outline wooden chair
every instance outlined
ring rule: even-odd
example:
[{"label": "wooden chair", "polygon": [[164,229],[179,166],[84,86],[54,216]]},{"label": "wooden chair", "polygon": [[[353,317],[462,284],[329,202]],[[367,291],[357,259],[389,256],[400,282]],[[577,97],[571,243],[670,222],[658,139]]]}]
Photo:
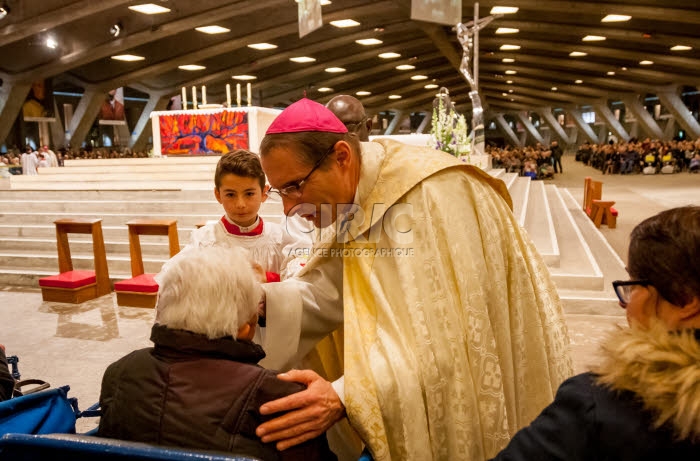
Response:
[{"label": "wooden chair", "polygon": [[616,228],[616,219],[619,212],[612,206],[616,203],[613,201],[602,201],[602,182],[593,180],[587,176],[584,181],[584,193],[583,210],[593,221],[598,229],[602,224],[606,224],[611,229]]},{"label": "wooden chair", "polygon": [[136,219],[128,222],[131,266],[132,278],[115,283],[115,289],[118,305],[125,306],[152,308],[156,306],[158,290],[158,285],[154,279],[154,274],[145,274],[139,235],[168,235],[170,258],[180,252],[176,220],[162,220]]},{"label": "wooden chair", "polygon": [[[43,301],[63,302],[77,304],[110,293],[111,289],[101,223],[101,219],[86,220],[72,219],[62,219],[54,222],[56,227],[59,275],[41,278],[39,282],[42,292]],[[74,270],[70,250],[68,238],[68,233],[87,234],[92,234],[94,262],[94,271]]]}]

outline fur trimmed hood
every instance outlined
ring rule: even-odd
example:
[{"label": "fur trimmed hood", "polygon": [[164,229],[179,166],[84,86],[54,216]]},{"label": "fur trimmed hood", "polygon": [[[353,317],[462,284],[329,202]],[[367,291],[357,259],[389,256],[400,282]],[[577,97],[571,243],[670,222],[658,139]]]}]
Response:
[{"label": "fur trimmed hood", "polygon": [[678,438],[682,440],[700,441],[700,330],[688,330],[681,332],[669,332],[661,325],[655,325],[648,330],[636,328],[626,328],[615,331],[603,344],[603,363],[592,370],[598,375],[598,383],[611,389],[621,391],[630,391],[639,396],[645,408],[654,414],[654,423],[657,428],[667,424],[673,427]]}]

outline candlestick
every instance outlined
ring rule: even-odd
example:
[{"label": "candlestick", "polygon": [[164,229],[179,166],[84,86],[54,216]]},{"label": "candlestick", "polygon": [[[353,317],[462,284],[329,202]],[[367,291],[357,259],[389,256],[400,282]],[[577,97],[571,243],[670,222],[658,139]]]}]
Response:
[{"label": "candlestick", "polygon": [[226,84],[226,89],[227,103],[227,107],[230,108],[231,106],[231,89],[230,84]]},{"label": "candlestick", "polygon": [[251,91],[252,87],[250,82],[248,83],[247,84],[247,98],[249,108],[251,105],[252,107]]},{"label": "candlestick", "polygon": [[201,89],[202,97],[202,105],[206,105],[207,104],[206,91],[206,86],[202,85]]},{"label": "candlestick", "polygon": [[197,109],[198,108],[197,99],[197,90],[196,86],[193,86],[192,89],[192,105],[193,109]]},{"label": "candlestick", "polygon": [[237,93],[237,97],[236,102],[237,100],[237,107],[241,107],[241,84],[239,83],[237,83],[236,87]]},{"label": "candlestick", "polygon": [[187,110],[186,87],[182,87],[181,102],[182,110]]}]

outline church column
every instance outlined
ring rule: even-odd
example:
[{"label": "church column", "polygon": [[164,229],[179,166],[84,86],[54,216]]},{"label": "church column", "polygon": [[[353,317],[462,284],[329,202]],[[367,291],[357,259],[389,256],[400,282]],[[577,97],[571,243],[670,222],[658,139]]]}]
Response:
[{"label": "church column", "polygon": [[23,104],[32,85],[28,83],[13,83],[4,81],[0,89],[0,144],[4,143],[18,115],[21,114]]},{"label": "church column", "polygon": [[[140,150],[146,147],[149,134],[152,132],[151,118],[150,117],[151,112],[165,110],[170,99],[170,95],[164,95],[160,92],[151,94],[133,131],[129,143],[129,147],[136,150]],[[154,155],[161,155],[158,153],[154,153]]]},{"label": "church column", "polygon": [[424,118],[423,119],[417,128],[416,131],[417,134],[422,134],[431,121],[432,119],[432,115],[433,114],[425,112],[427,113],[423,113]]},{"label": "church column", "polygon": [[518,117],[525,128],[527,133],[539,143],[544,143],[543,138],[531,122],[526,112],[518,112]]},{"label": "church column", "polygon": [[593,106],[595,111],[606,123],[611,131],[617,136],[620,141],[629,141],[630,137],[624,128],[616,118],[612,112],[606,104],[602,103],[597,103]]},{"label": "church column", "polygon": [[641,124],[644,131],[653,138],[661,140],[663,139],[663,133],[658,125],[651,115],[639,101],[639,97],[636,95],[623,99],[623,101],[627,109],[633,113],[638,123]]},{"label": "church column", "polygon": [[571,115],[575,122],[578,127],[584,136],[588,138],[591,142],[596,143],[598,142],[598,137],[591,127],[584,121],[580,112],[576,109],[568,109],[567,112]]},{"label": "church column", "polygon": [[501,130],[515,147],[523,147],[520,141],[507,122],[503,116],[503,114],[498,114],[495,118],[496,121]]},{"label": "church column", "polygon": [[663,131],[664,135],[664,139],[672,139],[675,137],[676,131],[676,120],[672,117],[670,117],[666,122],[666,124]]},{"label": "church column", "polygon": [[404,112],[401,110],[397,110],[394,112],[394,116],[384,133],[384,135],[391,135],[396,129],[397,128],[404,117]]},{"label": "church column", "polygon": [[79,148],[84,141],[87,135],[100,111],[101,106],[105,99],[105,91],[96,87],[86,87],[80,101],[75,110],[66,138],[66,142],[70,144],[74,148]]},{"label": "church column", "polygon": [[607,136],[609,131],[607,125],[603,125],[605,124],[599,126],[598,131],[598,136],[597,143],[600,144],[605,144],[607,140]]},{"label": "church column", "polygon": [[700,137],[700,125],[675,91],[660,91],[656,93],[660,100],[660,101],[673,116],[679,125],[688,132],[690,138],[696,139]]},{"label": "church column", "polygon": [[557,121],[552,112],[550,107],[544,107],[537,110],[538,113],[542,116],[544,120],[556,134],[566,146],[573,143],[573,141],[565,132],[561,125]]}]

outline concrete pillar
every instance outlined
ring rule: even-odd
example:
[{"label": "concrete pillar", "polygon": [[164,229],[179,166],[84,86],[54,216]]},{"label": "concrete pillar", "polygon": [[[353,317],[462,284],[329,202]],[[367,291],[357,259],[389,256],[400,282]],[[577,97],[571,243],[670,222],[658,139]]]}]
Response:
[{"label": "concrete pillar", "polygon": [[576,109],[571,109],[566,111],[571,115],[575,122],[578,127],[584,136],[594,143],[598,143],[598,137],[591,127],[584,121],[580,112]]},{"label": "concrete pillar", "polygon": [[83,143],[99,112],[105,97],[105,91],[95,87],[86,87],[79,103],[76,108],[65,140],[74,148],[79,148]]},{"label": "concrete pillar", "polygon": [[664,138],[667,139],[673,139],[676,133],[676,120],[672,117],[668,119],[664,128]]},{"label": "concrete pillar", "polygon": [[575,126],[567,129],[568,133],[567,132],[568,137],[571,142],[571,145],[576,146],[577,146],[583,143],[583,141],[579,141],[579,131]]},{"label": "concrete pillar", "polygon": [[610,130],[617,136],[618,140],[623,141],[629,141],[630,137],[620,122],[616,119],[614,115],[607,105],[603,103],[598,103],[593,106],[595,111],[605,122],[608,126]]},{"label": "concrete pillar", "polygon": [[599,144],[603,144],[607,142],[607,138],[609,130],[608,129],[607,125],[603,124],[598,127],[598,139],[597,143]]},{"label": "concrete pillar", "polygon": [[518,138],[506,121],[502,114],[498,114],[495,118],[496,121],[501,130],[515,147],[522,147],[523,145]]},{"label": "concrete pillar", "polygon": [[526,112],[518,112],[518,117],[525,128],[527,133],[529,133],[531,137],[535,139],[536,142],[544,143],[543,138],[534,126],[529,119]]},{"label": "concrete pillar", "polygon": [[687,131],[690,138],[696,139],[700,137],[700,124],[695,119],[690,111],[685,105],[677,93],[672,91],[663,91],[656,93],[660,100],[660,101],[673,116],[678,124]]},{"label": "concrete pillar", "polygon": [[416,131],[417,134],[422,134],[430,123],[431,123],[432,115],[433,114],[425,112],[427,113],[423,113],[423,119],[417,128]]},{"label": "concrete pillar", "polygon": [[151,119],[150,116],[151,112],[165,110],[170,99],[170,95],[165,95],[158,93],[149,96],[149,99],[145,106],[139,119],[131,135],[129,143],[129,147],[135,150],[140,150],[145,148],[148,138],[152,131]]},{"label": "concrete pillar", "polygon": [[396,110],[398,111],[395,111],[394,116],[384,133],[384,135],[391,135],[396,129],[397,128],[404,117],[404,112],[400,110]]},{"label": "concrete pillar", "polygon": [[0,144],[4,143],[18,115],[22,112],[22,107],[31,87],[31,83],[13,83],[5,81],[0,88]]},{"label": "concrete pillar", "polygon": [[527,131],[524,131],[518,135],[519,137],[520,146],[524,146],[526,145],[527,137]]},{"label": "concrete pillar", "polygon": [[639,96],[635,95],[623,99],[627,110],[631,111],[642,128],[649,136],[660,140],[664,139],[662,131],[654,119],[639,101]]},{"label": "concrete pillar", "polygon": [[560,139],[564,145],[568,145],[574,142],[566,133],[561,125],[557,121],[552,112],[551,108],[548,107],[544,107],[537,110],[538,113],[542,116],[544,120]]},{"label": "concrete pillar", "polygon": [[58,108],[54,100],[54,112],[56,120],[55,122],[49,124],[49,128],[51,133],[52,146],[56,148],[65,146],[65,132]]}]

